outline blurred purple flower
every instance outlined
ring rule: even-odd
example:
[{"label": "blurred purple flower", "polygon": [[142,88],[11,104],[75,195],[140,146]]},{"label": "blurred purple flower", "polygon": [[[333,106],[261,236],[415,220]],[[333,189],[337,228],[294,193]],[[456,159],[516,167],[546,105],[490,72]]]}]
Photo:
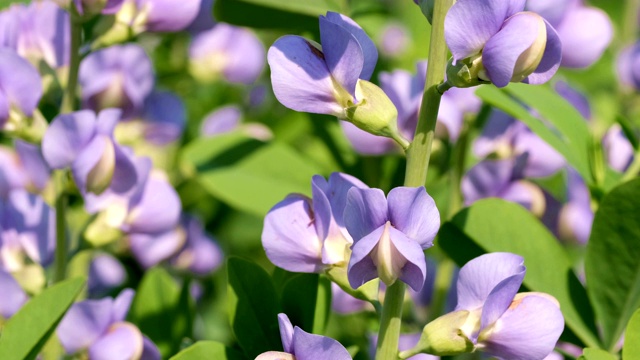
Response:
[{"label": "blurred purple flower", "polygon": [[12,189],[23,189],[27,187],[29,181],[27,172],[14,150],[8,147],[1,146],[0,149],[0,198],[6,198]]},{"label": "blurred purple flower", "polygon": [[250,30],[222,23],[220,23],[211,29],[200,33],[194,37],[189,49],[192,71],[197,78],[210,81],[217,79],[221,76],[226,80],[232,83],[251,84],[255,82],[263,71],[265,59],[265,50],[263,44]]},{"label": "blurred purple flower", "polygon": [[580,245],[588,242],[594,217],[594,213],[591,207],[591,202],[590,193],[584,181],[576,171],[568,168],[567,195],[567,203],[560,209],[558,224],[558,232],[561,239],[577,241]]},{"label": "blurred purple flower", "polygon": [[153,91],[145,100],[143,114],[140,116],[143,128],[143,135],[146,140],[156,145],[165,145],[180,139],[186,124],[186,119],[187,115],[184,103],[176,94],[168,91]]},{"label": "blurred purple flower", "polygon": [[337,284],[332,282],[331,285],[332,293],[331,302],[331,307],[334,312],[344,315],[364,311],[371,307],[369,303],[365,301],[356,298],[346,292]]},{"label": "blurred purple flower", "polygon": [[186,240],[183,247],[171,260],[172,265],[177,268],[185,270],[197,275],[206,276],[214,271],[222,265],[224,256],[220,247],[214,239],[205,233],[202,223],[195,217],[184,215],[181,222],[181,226],[186,233]]},{"label": "blurred purple flower", "polygon": [[361,28],[351,19],[338,13],[328,12],[326,16],[319,16],[321,45],[298,36],[287,35],[280,38],[268,50],[268,61],[271,68],[271,77],[273,89],[276,97],[284,106],[297,111],[333,115],[341,119],[347,118],[344,110],[360,102],[356,97],[356,86],[359,79],[368,80],[372,75],[378,56],[374,43]]},{"label": "blurred purple flower", "polygon": [[410,36],[406,27],[400,24],[390,24],[385,26],[380,36],[381,54],[388,57],[394,57],[402,55],[407,49],[410,43]]},{"label": "blurred purple flower", "polygon": [[201,0],[199,10],[195,18],[186,29],[193,34],[196,34],[210,29],[214,27],[216,23],[213,17],[213,10],[214,0]]},{"label": "blurred purple flower", "polygon": [[12,6],[0,14],[0,44],[15,50],[21,56],[36,64],[43,61],[54,69],[66,66],[69,62],[70,35],[69,14],[52,1],[36,1],[27,6],[21,4]]},{"label": "blurred purple flower", "polygon": [[591,120],[592,115],[590,106],[588,98],[583,94],[569,85],[569,84],[563,81],[557,81],[554,86],[555,90],[566,100],[587,120]]},{"label": "blurred purple flower", "polygon": [[534,84],[540,84],[549,80],[556,72],[561,60],[561,42],[554,28],[540,16],[531,12],[524,12],[525,0],[459,0],[451,8],[445,17],[445,37],[447,44],[453,55],[454,65],[459,61],[467,60],[478,78],[486,81],[490,81],[499,87],[504,87],[510,82],[524,82]]},{"label": "blurred purple flower", "polygon": [[201,135],[207,137],[219,135],[237,130],[241,130],[247,135],[258,140],[266,141],[273,137],[271,130],[262,124],[258,123],[249,123],[241,124],[241,120],[243,116],[241,109],[235,105],[228,105],[219,108],[206,115],[201,125],[200,130]]},{"label": "blurred purple flower", "polygon": [[544,177],[552,175],[561,169],[566,163],[563,157],[554,149],[530,130],[526,125],[503,112],[495,109],[486,123],[481,135],[477,138],[473,146],[474,154],[479,157],[485,157],[495,152],[501,158],[507,158],[513,156],[527,155],[526,160],[522,163],[521,173],[522,177]]},{"label": "blurred purple flower", "polygon": [[0,318],[8,319],[12,316],[27,302],[28,298],[27,294],[20,286],[10,273],[6,272],[0,268],[0,292],[2,295],[0,298]]},{"label": "blurred purple flower", "polygon": [[[73,304],[61,321],[57,329],[58,337],[67,354],[75,354],[81,351],[88,351],[89,358],[98,360],[115,359],[137,359],[144,355],[159,354],[153,343],[145,338],[135,325],[124,321],[129,310],[130,305],[134,295],[134,291],[126,288],[116,299],[108,298],[100,300],[87,300]],[[148,359],[161,359],[158,355]]]},{"label": "blurred purple flower", "polygon": [[548,21],[556,30],[562,44],[562,59],[561,66],[572,68],[585,68],[590,66],[598,60],[610,43],[613,37],[613,27],[611,21],[606,13],[598,8],[584,5],[584,1],[580,0],[528,0],[526,6],[528,10],[538,13]]},{"label": "blurred purple flower", "polygon": [[390,190],[387,199],[381,189],[349,189],[344,215],[344,222],[354,241],[348,272],[349,283],[355,289],[369,281],[378,277],[389,287],[398,279],[406,283],[415,291],[419,291],[424,285],[427,268],[425,256],[423,250],[432,246],[434,238],[440,226],[440,216],[433,199],[427,193],[424,187],[415,188],[400,187]]},{"label": "blurred purple flower", "polygon": [[145,31],[154,32],[174,32],[182,30],[191,24],[198,14],[200,8],[201,0],[186,0],[182,1],[168,0],[126,0],[136,4],[139,18]]},{"label": "blurred purple flower", "polygon": [[[414,333],[412,334],[400,334],[399,338],[398,349],[399,351],[403,351],[411,349],[416,346],[420,339],[421,333]],[[440,357],[428,354],[419,354],[406,358],[406,360],[439,360]],[[375,356],[376,347],[378,342],[378,336],[379,335],[375,334],[370,337],[371,338],[370,345],[370,355],[373,359]]]},{"label": "blurred purple flower", "polygon": [[109,15],[114,14],[119,11],[123,4],[124,0],[74,0],[74,3],[79,14],[83,15],[85,14],[100,14]]},{"label": "blurred purple flower", "polygon": [[616,67],[617,73],[620,83],[628,87],[631,87],[637,90],[640,90],[640,42],[635,43],[635,44],[625,47],[618,56]]},{"label": "blurred purple flower", "polygon": [[110,291],[124,284],[127,278],[127,274],[123,265],[114,257],[106,253],[99,253],[93,257],[89,266],[87,286],[88,296],[91,298],[97,298],[103,296]]},{"label": "blurred purple flower", "polygon": [[54,169],[61,169],[70,167],[76,185],[83,194],[88,193],[100,194],[107,189],[120,193],[128,192],[137,183],[137,175],[134,164],[121,146],[113,139],[113,130],[120,118],[121,111],[116,109],[108,109],[100,112],[97,116],[93,111],[85,110],[57,116],[52,122],[45,134],[42,143],[43,154],[50,167]]},{"label": "blurred purple flower", "polygon": [[603,139],[603,146],[608,163],[613,169],[619,172],[624,172],[631,164],[634,158],[635,150],[622,129],[619,124],[614,124],[606,133]]},{"label": "blurred purple flower", "polygon": [[467,323],[472,325],[461,328],[462,333],[480,350],[492,356],[507,359],[541,359],[551,353],[564,327],[564,319],[556,299],[545,293],[525,293],[517,294],[525,275],[524,259],[518,255],[507,253],[490,253],[471,260],[461,268],[457,284],[458,302],[456,311],[469,311]]},{"label": "blurred purple flower", "polygon": [[113,46],[93,52],[82,61],[79,72],[79,82],[82,88],[83,105],[96,111],[107,108],[114,107],[122,109],[124,118],[128,118],[143,110],[145,100],[151,93],[154,83],[154,77],[152,63],[144,49],[134,44]]},{"label": "blurred purple flower", "polygon": [[348,191],[352,188],[368,188],[361,181],[349,175],[341,173],[332,173],[328,181],[318,175],[314,176],[312,180],[312,188],[313,200],[303,195],[297,194],[290,194],[285,199],[274,206],[265,217],[262,235],[262,243],[269,260],[277,266],[289,271],[317,273],[324,271],[333,265],[344,266],[349,258],[349,246],[354,242],[346,229],[343,221]]},{"label": "blurred purple flower", "polygon": [[12,50],[7,48],[0,48],[0,129],[9,130],[14,130],[21,125],[14,123],[21,121],[23,117],[30,117],[36,109],[42,95],[43,90],[39,73],[29,62],[22,58]]},{"label": "blurred purple flower", "polygon": [[281,313],[278,317],[281,338],[284,352],[270,351],[259,355],[255,360],[272,360],[276,359],[291,360],[314,360],[319,359],[348,360],[352,359],[348,351],[337,341],[328,337],[308,333],[296,326],[294,328],[286,315]]},{"label": "blurred purple flower", "polygon": [[38,191],[43,191],[51,177],[51,170],[42,154],[41,146],[29,143],[19,140],[15,140],[14,145],[23,168],[29,180],[29,185],[36,189]]}]

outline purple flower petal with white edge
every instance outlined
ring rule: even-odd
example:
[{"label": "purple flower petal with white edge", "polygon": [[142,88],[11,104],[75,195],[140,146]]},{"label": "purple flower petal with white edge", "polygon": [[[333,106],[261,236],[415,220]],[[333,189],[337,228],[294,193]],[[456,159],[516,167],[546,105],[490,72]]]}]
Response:
[{"label": "purple flower petal with white edge", "polygon": [[293,336],[294,332],[293,327],[287,315],[283,313],[278,314],[278,319],[280,334],[281,339],[284,352],[293,353]]},{"label": "purple flower petal with white edge", "polygon": [[353,187],[347,192],[347,201],[344,212],[344,222],[347,229],[356,244],[361,239],[383,226],[388,221],[388,204],[384,194],[381,189],[361,189]]},{"label": "purple flower petal with white edge", "polygon": [[525,0],[489,0],[485,1],[469,0],[459,0],[450,9],[445,18],[445,36],[446,42],[453,55],[455,61],[464,59],[473,55],[480,53],[489,39],[497,33],[502,28],[503,24],[508,18],[524,9],[525,4]]},{"label": "purple flower petal with white edge", "polygon": [[355,90],[357,82],[363,69],[364,61],[364,55],[362,49],[354,36],[349,33],[346,29],[338,24],[334,23],[320,15],[320,35],[325,62],[333,78],[347,91],[355,98]]},{"label": "purple flower petal with white edge", "polygon": [[135,259],[140,263],[143,268],[150,268],[174,256],[183,246],[185,242],[185,236],[183,231],[179,228],[175,228],[162,233],[133,233],[128,235],[128,239],[131,251]]},{"label": "purple flower petal with white edge", "polygon": [[413,188],[411,187],[398,187],[391,190],[388,195],[389,218],[393,226],[411,239],[415,241],[424,249],[431,247],[440,226],[440,215],[433,199],[426,191],[424,187]]},{"label": "purple flower petal with white edge", "polygon": [[[525,268],[523,264],[525,260],[520,256],[509,253],[489,253],[476,258],[470,261],[461,268],[458,279],[457,288],[458,303],[455,310],[474,310],[483,306],[489,296],[501,282],[514,276],[522,276],[524,279]],[[498,290],[511,291],[513,290],[509,286]],[[512,300],[519,287],[510,295]]]},{"label": "purple flower petal with white edge", "polygon": [[[488,77],[498,87],[503,87],[512,81],[519,81],[523,80],[519,76],[520,69],[518,69],[522,57],[528,58],[537,56],[536,51],[538,42],[540,37],[545,31],[544,27],[545,25],[543,18],[534,13],[527,12],[523,12],[515,15],[506,20],[500,31],[490,38],[485,45],[482,54],[482,61]],[[527,55],[528,49],[532,49],[533,54]]]},{"label": "purple flower petal with white edge", "polygon": [[611,42],[614,33],[611,21],[606,13],[600,9],[593,7],[577,6],[568,11],[562,22],[556,27],[558,35],[562,42],[562,66],[572,68],[585,68],[590,66],[598,60]]},{"label": "purple flower petal with white edge", "polygon": [[[358,24],[347,16],[333,12],[327,12],[326,19],[342,27],[355,37],[362,50],[364,61],[362,69],[359,75],[359,79],[369,80],[374,70],[378,57],[377,49],[374,43],[370,38]],[[326,46],[331,46],[331,44],[323,44]]]},{"label": "purple flower petal with white edge", "polygon": [[552,352],[564,328],[564,319],[557,301],[551,295],[535,293],[524,293],[518,295],[509,308],[495,324],[489,328],[486,334],[481,333],[479,340],[483,345],[483,351],[491,355],[505,359],[519,359],[528,360],[543,359]]},{"label": "purple flower petal with white edge", "polygon": [[143,351],[141,355],[140,360],[161,360],[162,356],[159,350],[152,340],[147,337],[143,335]]},{"label": "purple flower petal with white edge", "polygon": [[337,341],[328,337],[308,333],[296,326],[293,332],[292,352],[296,360],[312,360],[321,359],[344,360],[351,360],[352,358],[346,348]]},{"label": "purple flower petal with white edge", "polygon": [[319,273],[326,267],[322,262],[322,239],[318,238],[314,223],[315,217],[312,210],[311,200],[303,195],[290,195],[274,206],[265,217],[262,235],[262,244],[269,260],[277,266],[289,271],[296,272]]},{"label": "purple flower petal with white edge", "polygon": [[5,319],[9,319],[14,314],[27,302],[28,298],[27,294],[20,286],[10,273],[3,271],[5,270],[0,269],[0,289],[2,289],[2,297],[0,297],[0,316]]},{"label": "purple flower petal with white edge", "polygon": [[238,106],[232,105],[228,105],[217,109],[206,115],[201,125],[200,132],[202,136],[214,136],[233,131],[238,128],[242,117],[242,111]]},{"label": "purple flower petal with white edge", "polygon": [[152,173],[147,180],[140,197],[135,203],[130,206],[129,214],[126,221],[127,223],[125,231],[131,232],[152,233],[156,233],[170,230],[177,226],[180,218],[181,208],[182,210],[180,199],[176,191],[163,174],[157,173]]},{"label": "purple flower petal with white edge", "polygon": [[362,238],[355,242],[351,249],[352,251],[348,267],[348,278],[350,286],[355,289],[365,284],[365,283],[378,277],[378,268],[371,255],[372,252],[379,243],[387,226],[381,226]]},{"label": "purple flower petal with white edge", "polygon": [[544,84],[554,76],[560,66],[563,54],[562,49],[562,42],[555,29],[545,20],[547,38],[544,52],[541,60],[535,71],[522,81],[525,83],[532,84]]},{"label": "purple flower petal with white edge", "polygon": [[14,142],[15,149],[18,154],[20,161],[24,167],[31,182],[38,190],[43,190],[50,179],[51,171],[43,156],[40,146],[32,144],[16,139]]},{"label": "purple flower petal with white edge", "polygon": [[193,22],[199,12],[201,0],[188,0],[176,2],[175,0],[135,0],[139,9],[145,12],[145,27],[147,31],[154,32],[176,32],[184,29]]},{"label": "purple flower petal with white edge", "polygon": [[126,322],[120,322],[111,326],[107,333],[103,334],[100,338],[89,347],[88,352],[89,358],[93,360],[133,359],[138,359],[142,353],[143,349],[143,338],[139,329],[133,324]]},{"label": "purple flower petal with white edge", "polygon": [[[0,97],[4,97],[3,102],[8,105],[7,108],[14,106],[26,115],[31,116],[41,98],[43,91],[39,73],[29,62],[21,57],[11,49],[4,48],[0,48],[0,85],[2,89],[0,92]],[[0,118],[0,122],[5,119]]]},{"label": "purple flower petal with white edge", "polygon": [[280,38],[271,46],[268,52],[268,60],[271,70],[271,77],[274,94],[280,103],[295,111],[335,115],[333,116],[343,117],[343,108],[335,98],[335,85],[325,61],[324,55],[317,44],[311,42],[301,37],[288,35]]},{"label": "purple flower petal with white edge", "polygon": [[112,314],[112,304],[113,300],[109,297],[101,300],[86,300],[72,305],[63,318],[57,328],[58,337],[67,354],[73,354],[79,351],[86,349],[101,337],[111,324]]},{"label": "purple flower petal with white edge", "polygon": [[95,113],[89,110],[83,110],[72,113],[60,115],[54,118],[44,135],[42,142],[42,153],[49,166],[55,169],[60,169],[70,166],[82,150],[93,138],[96,132],[96,120]]}]

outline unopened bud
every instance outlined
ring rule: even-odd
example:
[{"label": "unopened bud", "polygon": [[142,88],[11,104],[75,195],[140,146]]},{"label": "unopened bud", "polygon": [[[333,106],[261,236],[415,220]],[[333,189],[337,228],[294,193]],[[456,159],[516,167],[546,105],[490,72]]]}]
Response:
[{"label": "unopened bud", "polygon": [[425,326],[420,339],[414,350],[419,349],[421,352],[440,356],[447,356],[473,352],[475,347],[471,340],[467,337],[465,329],[470,326],[474,327],[479,325],[479,319],[477,315],[467,310],[461,310],[446,314],[436,319]]}]

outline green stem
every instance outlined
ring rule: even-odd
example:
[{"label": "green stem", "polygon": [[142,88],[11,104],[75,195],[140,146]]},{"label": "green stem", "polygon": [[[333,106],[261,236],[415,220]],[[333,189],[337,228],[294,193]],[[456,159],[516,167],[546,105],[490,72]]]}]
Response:
[{"label": "green stem", "polygon": [[80,49],[82,38],[82,23],[79,15],[73,3],[69,7],[70,17],[71,40],[70,49],[70,58],[68,78],[62,101],[60,112],[65,113],[71,112],[75,110],[76,91],[77,87],[80,62],[81,58],[80,53]]},{"label": "green stem", "polygon": [[67,198],[65,195],[66,179],[66,173],[62,170],[57,170],[54,174],[55,187],[58,194],[55,204],[56,239],[55,258],[55,265],[53,279],[53,283],[57,283],[65,279],[67,262],[68,246],[66,235],[65,213]]},{"label": "green stem", "polygon": [[443,85],[448,53],[444,38],[444,19],[449,9],[453,4],[453,0],[436,0],[432,24],[427,76],[421,109],[414,139],[407,151],[407,165],[405,177],[405,186],[421,186],[425,185],[432,144],[435,134],[436,123],[442,94],[440,90],[446,90]]},{"label": "green stem", "polygon": [[[411,187],[423,186],[426,182],[427,172],[435,130],[442,92],[446,91],[446,85],[441,85],[444,81],[448,53],[444,38],[444,18],[455,0],[435,0],[431,34],[428,70],[422,104],[414,140],[406,151],[407,157],[407,165],[404,185]],[[398,343],[400,334],[402,310],[406,286],[402,281],[397,281],[392,285],[388,287],[385,296],[383,307],[375,360],[392,360],[398,358]]]},{"label": "green stem", "polygon": [[640,10],[640,0],[627,0],[625,4],[625,13],[623,23],[623,27],[622,38],[624,44],[630,43],[636,40],[637,36],[636,36],[638,29],[638,19],[637,17]]},{"label": "green stem", "polygon": [[397,359],[398,355],[398,346],[401,323],[401,316],[406,286],[402,281],[397,281],[386,289],[382,313],[375,360],[390,360]]}]

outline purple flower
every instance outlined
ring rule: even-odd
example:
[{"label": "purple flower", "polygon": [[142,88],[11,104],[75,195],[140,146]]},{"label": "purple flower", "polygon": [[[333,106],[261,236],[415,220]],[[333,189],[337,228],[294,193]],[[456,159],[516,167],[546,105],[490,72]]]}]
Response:
[{"label": "purple flower", "polygon": [[197,218],[185,215],[182,219],[181,226],[186,235],[186,239],[183,247],[171,260],[172,265],[177,268],[187,270],[197,275],[206,276],[221,266],[224,258],[222,250],[215,240],[206,234],[201,222]]},{"label": "purple flower", "polygon": [[29,181],[27,172],[14,150],[8,147],[1,146],[0,149],[0,198],[6,198],[11,190],[18,189],[23,189],[27,187]]},{"label": "purple flower", "polygon": [[297,194],[291,194],[282,201],[274,206],[265,217],[262,235],[262,243],[268,258],[277,266],[289,271],[317,273],[327,270],[330,266],[344,266],[349,258],[349,247],[353,241],[346,229],[343,220],[347,196],[347,192],[352,188],[367,188],[365,184],[350,175],[339,173],[332,173],[328,181],[317,175],[312,178],[312,188],[313,200],[303,195]]},{"label": "purple flower", "polygon": [[14,145],[23,169],[29,181],[28,187],[34,188],[38,191],[43,191],[50,180],[51,170],[48,165],[42,154],[41,147],[36,145],[19,140],[15,140]]},{"label": "purple flower", "polygon": [[594,217],[594,213],[591,207],[591,202],[590,193],[584,181],[574,169],[568,169],[567,194],[567,202],[560,211],[558,223],[558,231],[561,238],[565,240],[574,240],[581,244],[585,244],[588,242]]},{"label": "purple flower", "polygon": [[99,253],[93,257],[89,266],[87,289],[90,298],[94,298],[102,296],[115,288],[120,286],[126,281],[127,277],[126,271],[123,265],[114,257],[106,253]]},{"label": "purple flower", "polygon": [[[144,355],[159,354],[152,342],[146,340],[140,331],[135,325],[124,321],[134,295],[134,290],[126,289],[116,298],[107,298],[100,300],[86,300],[72,305],[61,321],[57,329],[58,337],[67,354],[75,354],[86,350],[90,359],[124,359],[139,358]],[[161,359],[158,355],[149,359]]]},{"label": "purple flower", "polygon": [[185,29],[197,16],[200,9],[201,0],[187,0],[183,1],[167,0],[125,0],[137,9],[136,17],[134,24],[143,28],[140,32],[144,31],[155,32],[175,32]]},{"label": "purple flower", "polygon": [[186,110],[183,101],[174,93],[167,91],[154,91],[144,100],[144,105],[143,114],[140,116],[143,130],[142,130],[144,138],[151,143],[157,145],[166,145],[180,138],[186,125]]},{"label": "purple flower", "polygon": [[83,105],[97,111],[107,108],[114,107],[122,109],[126,118],[131,117],[134,113],[142,111],[145,99],[151,94],[154,82],[154,77],[152,63],[145,51],[136,44],[114,46],[93,52],[82,61],[79,72],[79,82],[82,88]]},{"label": "purple flower", "polygon": [[614,124],[606,133],[603,139],[603,146],[608,163],[613,169],[619,172],[624,172],[631,164],[634,158],[635,150],[622,129],[619,124]]},{"label": "purple flower", "polygon": [[186,30],[192,33],[192,34],[196,34],[210,29],[214,27],[216,23],[212,15],[213,11],[214,0],[201,0],[200,4],[200,8],[195,18],[191,23]]},{"label": "purple flower", "polygon": [[299,36],[285,36],[278,39],[268,50],[268,61],[271,68],[271,76],[274,93],[278,100],[288,108],[298,111],[333,115],[341,119],[346,119],[345,110],[361,101],[356,96],[356,86],[359,79],[368,80],[372,75],[377,59],[377,51],[372,41],[360,27],[351,19],[338,13],[328,12],[326,16],[320,16],[320,35],[322,46]]},{"label": "purple flower", "polygon": [[585,68],[596,62],[610,43],[613,37],[613,27],[611,21],[606,13],[600,9],[584,5],[582,0],[527,0],[526,8],[543,16],[556,30],[562,44],[562,59],[561,66],[572,68]]},{"label": "purple flower", "polygon": [[401,55],[406,51],[408,46],[410,43],[410,36],[407,29],[403,25],[397,24],[390,24],[385,26],[380,37],[381,49],[382,54],[388,57],[395,57]]},{"label": "purple flower", "polygon": [[640,90],[640,41],[630,46],[624,48],[619,54],[616,65],[617,73],[620,83],[628,87],[631,87],[637,90]]},{"label": "purple flower", "polygon": [[550,295],[543,293],[517,293],[523,281],[526,269],[523,264],[523,257],[510,253],[490,253],[471,260],[461,268],[457,284],[458,303],[454,312],[445,315],[428,324],[424,329],[422,337],[418,346],[424,351],[433,354],[456,354],[478,350],[500,359],[516,359],[531,360],[542,359],[551,353],[564,328],[564,319],[557,300]]},{"label": "purple flower", "polygon": [[337,284],[332,282],[331,287],[332,293],[331,304],[332,310],[339,314],[349,314],[364,311],[370,308],[370,304],[362,300],[356,298],[346,292]]},{"label": "purple flower", "polygon": [[[413,333],[411,334],[400,334],[399,338],[398,347],[398,351],[403,351],[408,350],[416,346],[420,339],[421,333]],[[406,360],[438,360],[441,358],[436,356],[428,354],[418,354],[413,356],[406,358]],[[375,335],[370,336],[371,340],[369,349],[371,358],[375,358],[375,353],[378,341],[378,334],[373,334]]]},{"label": "purple flower", "polygon": [[230,132],[238,128],[239,125],[242,118],[242,112],[240,108],[234,105],[228,105],[217,109],[206,116],[201,125],[200,132],[203,136],[212,136]]},{"label": "purple flower", "polygon": [[559,81],[554,84],[555,90],[579,112],[586,120],[590,120],[592,116],[591,109],[588,98],[584,94],[570,86],[569,84],[563,81]]},{"label": "purple flower", "polygon": [[[460,0],[452,6],[445,18],[445,40],[453,55],[453,66],[462,61],[469,69],[471,79],[490,81],[499,87],[504,87],[510,82],[524,82],[534,84],[540,84],[549,80],[558,69],[561,59],[561,42],[554,28],[538,14],[524,11],[525,0]],[[457,80],[450,78],[455,86]]]},{"label": "purple flower", "polygon": [[263,71],[265,59],[265,50],[263,44],[250,30],[226,24],[220,23],[210,30],[204,31],[195,36],[190,46],[189,53],[191,61],[191,70],[197,78],[210,81],[222,77],[231,83],[250,84],[255,82]]},{"label": "purple flower", "polygon": [[348,360],[352,359],[347,350],[337,340],[322,336],[308,333],[297,327],[293,327],[288,317],[284,314],[279,314],[278,319],[282,343],[285,352],[280,352],[270,351],[259,355],[255,360],[273,360],[277,359],[290,360],[314,360],[319,359]]},{"label": "purple flower", "polygon": [[27,302],[28,298],[27,294],[20,286],[10,273],[6,272],[0,268],[0,291],[4,294],[0,298],[0,318],[8,319],[14,314]]},{"label": "purple flower", "polygon": [[344,222],[354,241],[348,272],[349,283],[355,289],[369,281],[378,277],[390,287],[398,278],[416,291],[420,290],[425,282],[427,266],[423,250],[432,246],[434,238],[440,226],[440,216],[433,199],[427,193],[424,187],[415,188],[399,187],[391,190],[386,198],[381,189],[366,189],[352,188],[348,193],[346,206],[344,212]]},{"label": "purple flower", "polygon": [[91,193],[100,194],[109,188],[113,191],[123,193],[131,189],[137,182],[137,175],[134,165],[124,149],[113,139],[113,130],[120,118],[121,111],[116,109],[106,109],[97,115],[88,109],[57,116],[45,133],[42,144],[43,155],[51,168],[60,169],[70,167],[75,183],[82,193]]},{"label": "purple flower", "polygon": [[24,117],[30,117],[36,109],[42,95],[43,90],[39,73],[29,62],[22,58],[12,50],[7,48],[0,48],[0,129],[9,130],[15,130],[19,129]]}]

